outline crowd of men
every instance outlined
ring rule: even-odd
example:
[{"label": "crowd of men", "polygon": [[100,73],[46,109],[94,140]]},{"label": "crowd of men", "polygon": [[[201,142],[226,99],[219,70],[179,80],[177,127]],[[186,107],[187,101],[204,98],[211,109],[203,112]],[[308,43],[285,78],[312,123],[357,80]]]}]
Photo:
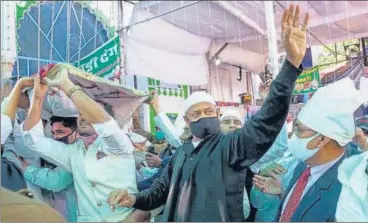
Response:
[{"label": "crowd of men", "polygon": [[[67,70],[63,69],[53,78],[35,76],[18,80],[10,94],[1,104],[1,148],[2,153],[1,176],[1,192],[2,222],[22,222],[104,222],[171,221],[198,222],[243,221],[321,222],[326,221],[368,221],[368,116],[354,117],[354,112],[368,101],[368,96],[361,93],[353,80],[347,78],[320,88],[304,106],[293,122],[292,135],[288,136],[286,120],[296,80],[303,70],[302,63],[306,49],[306,32],[309,16],[305,17],[303,24],[299,25],[299,8],[292,5],[284,13],[282,21],[282,39],[288,57],[277,77],[261,91],[263,105],[257,113],[246,119],[235,110],[229,109],[220,115],[212,96],[204,92],[194,92],[184,103],[184,119],[187,125],[184,130],[178,130],[161,109],[156,95],[148,102],[156,115],[155,121],[158,128],[155,135],[142,129],[137,115],[132,116],[133,126],[130,132],[124,132],[115,121],[113,108],[92,99],[69,79]],[[79,116],[43,118],[43,105],[51,89],[57,88],[69,97],[79,111]]]}]

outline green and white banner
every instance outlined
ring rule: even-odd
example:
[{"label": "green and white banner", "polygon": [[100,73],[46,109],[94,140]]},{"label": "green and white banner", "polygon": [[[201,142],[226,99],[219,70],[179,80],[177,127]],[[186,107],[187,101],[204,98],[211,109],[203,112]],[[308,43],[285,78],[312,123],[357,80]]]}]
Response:
[{"label": "green and white banner", "polygon": [[120,40],[118,36],[110,40],[94,51],[74,64],[74,66],[79,68],[87,72],[95,75],[101,77],[109,77],[113,76],[117,66],[120,66]]},{"label": "green and white banner", "polygon": [[301,94],[310,93],[315,91],[321,86],[321,82],[320,78],[319,71],[318,67],[313,67],[313,68],[305,70],[299,77],[296,81],[296,83],[295,88],[293,93],[296,94]]}]

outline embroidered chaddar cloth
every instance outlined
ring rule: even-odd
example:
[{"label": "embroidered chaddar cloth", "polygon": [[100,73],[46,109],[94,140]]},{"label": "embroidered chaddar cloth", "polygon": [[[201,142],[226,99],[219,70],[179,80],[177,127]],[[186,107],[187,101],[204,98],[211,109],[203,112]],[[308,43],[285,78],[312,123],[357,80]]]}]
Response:
[{"label": "embroidered chaddar cloth", "polygon": [[[114,111],[116,120],[121,128],[122,128],[137,109],[141,106],[144,101],[148,100],[149,95],[145,93],[99,77],[92,74],[88,73],[69,64],[63,63],[58,64],[52,64],[42,68],[40,72],[41,78],[45,77],[54,78],[63,68],[68,69],[69,77],[73,83],[80,86],[86,94],[87,94],[93,99],[112,106],[112,110]],[[67,96],[59,91],[56,96],[48,93],[46,102],[43,107],[44,112],[51,114],[49,115],[68,116],[76,116],[72,113],[77,113],[75,106]],[[65,110],[66,106],[68,110]]]}]

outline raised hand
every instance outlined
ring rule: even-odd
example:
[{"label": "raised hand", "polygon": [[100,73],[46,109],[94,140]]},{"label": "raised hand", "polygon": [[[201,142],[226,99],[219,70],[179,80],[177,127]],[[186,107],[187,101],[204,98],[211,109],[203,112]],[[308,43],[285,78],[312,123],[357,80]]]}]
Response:
[{"label": "raised hand", "polygon": [[34,77],[34,90],[33,97],[37,98],[38,99],[43,99],[45,96],[48,90],[48,86],[44,83],[42,83],[40,78],[38,74],[37,76]]},{"label": "raised hand", "polygon": [[281,29],[282,36],[282,40],[287,54],[287,58],[289,62],[293,64],[295,67],[299,67],[301,64],[306,52],[306,30],[308,26],[309,20],[309,13],[306,14],[304,20],[302,27],[300,29],[299,22],[299,15],[300,11],[299,6],[296,6],[294,15],[294,5],[291,4],[289,8],[284,10],[282,21],[282,31]]},{"label": "raised hand", "polygon": [[136,199],[134,195],[130,195],[127,190],[121,189],[117,189],[110,193],[110,194],[107,201],[110,206],[111,210],[115,210],[116,206],[125,207],[131,207],[135,204],[136,200]]},{"label": "raised hand", "polygon": [[158,98],[157,92],[156,91],[152,91],[151,94],[151,99],[145,103],[149,104],[152,107],[156,114],[158,114],[160,111],[159,103]]},{"label": "raised hand", "polygon": [[278,177],[278,176],[272,173],[270,173],[270,176],[272,177],[263,177],[259,175],[255,175],[253,179],[253,183],[257,189],[263,192],[264,193],[272,195],[281,195],[282,193],[282,185],[281,181]]},{"label": "raised hand", "polygon": [[35,77],[24,77],[20,79],[19,79],[17,83],[17,84],[20,88],[22,90],[26,88],[30,88],[34,86],[34,81]]}]

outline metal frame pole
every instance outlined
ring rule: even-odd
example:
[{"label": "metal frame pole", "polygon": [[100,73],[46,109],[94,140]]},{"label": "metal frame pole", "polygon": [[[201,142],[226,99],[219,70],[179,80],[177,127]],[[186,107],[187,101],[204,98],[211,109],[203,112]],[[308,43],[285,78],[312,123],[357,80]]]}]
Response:
[{"label": "metal frame pole", "polygon": [[268,53],[269,57],[269,61],[271,65],[272,69],[273,77],[275,77],[279,72],[278,52],[277,41],[277,35],[274,16],[274,6],[273,1],[265,1],[264,3],[265,9],[266,21],[267,29],[268,45],[269,51]]},{"label": "metal frame pole", "polygon": [[16,42],[16,1],[1,1],[1,79],[1,99],[9,94],[12,87],[9,81],[12,76],[13,68],[17,57]]}]

